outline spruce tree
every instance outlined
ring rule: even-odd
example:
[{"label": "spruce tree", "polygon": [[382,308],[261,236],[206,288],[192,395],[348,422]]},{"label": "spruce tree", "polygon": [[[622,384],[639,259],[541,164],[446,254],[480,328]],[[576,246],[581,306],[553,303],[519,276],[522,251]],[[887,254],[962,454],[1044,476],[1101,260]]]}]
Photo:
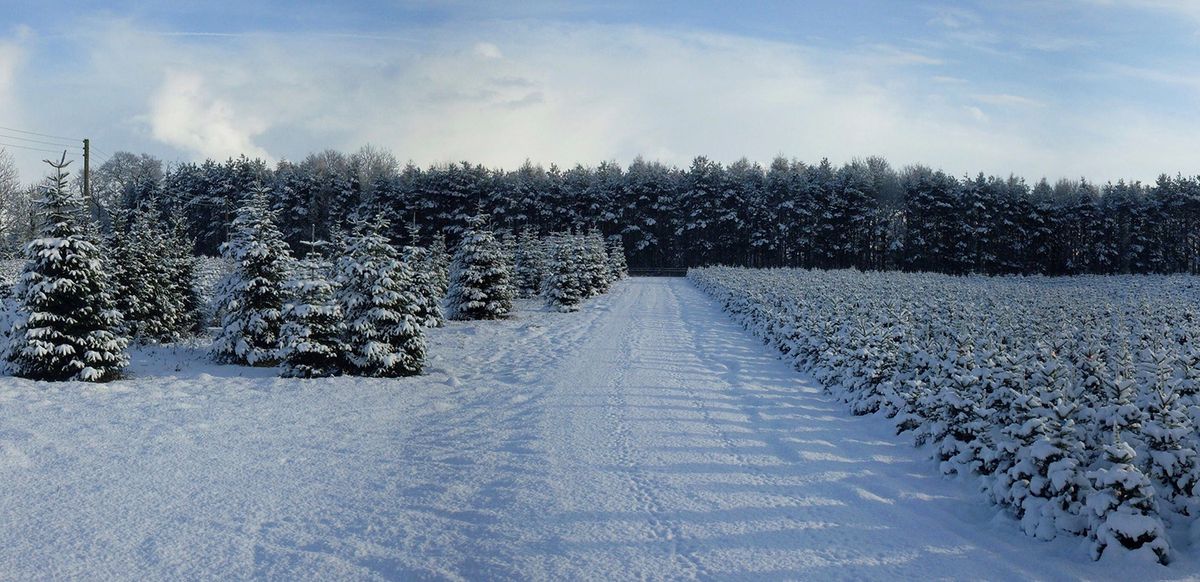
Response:
[{"label": "spruce tree", "polygon": [[543,274],[546,269],[547,258],[544,252],[545,247],[532,228],[527,228],[521,231],[517,242],[514,272],[517,290],[520,297],[528,298],[537,296],[541,288]]},{"label": "spruce tree", "polygon": [[1114,443],[1105,447],[1106,466],[1088,473],[1094,491],[1088,496],[1087,505],[1091,518],[1090,532],[1093,559],[1098,559],[1115,548],[1142,553],[1162,564],[1168,563],[1170,548],[1163,523],[1156,510],[1153,488],[1149,480],[1134,464],[1135,454],[1133,448],[1121,440],[1119,433],[1114,433]]},{"label": "spruce tree", "polygon": [[282,233],[275,224],[274,213],[269,207],[268,189],[260,184],[253,187],[250,194],[241,205],[231,227],[230,239],[221,245],[222,255],[234,268],[219,285],[217,303],[221,329],[213,341],[212,354],[219,362],[256,366],[273,366],[279,361],[279,333],[283,308],[286,297],[285,285],[290,276],[292,260]]},{"label": "spruce tree", "polygon": [[1138,408],[1145,414],[1140,432],[1148,453],[1141,467],[1147,475],[1163,486],[1158,490],[1164,500],[1173,501],[1181,497],[1189,497],[1196,483],[1197,453],[1188,443],[1195,431],[1190,417],[1180,404],[1178,390],[1179,380],[1175,376],[1171,360],[1166,356],[1164,348],[1154,349],[1148,348],[1140,351],[1138,371],[1140,389]]},{"label": "spruce tree", "polygon": [[515,268],[517,253],[517,238],[511,230],[504,229],[497,233],[497,239],[499,243],[502,257],[510,275],[515,272]]},{"label": "spruce tree", "polygon": [[442,296],[435,272],[434,258],[428,250],[419,245],[419,228],[415,222],[409,223],[408,230],[410,244],[403,248],[403,260],[412,273],[414,289],[417,293],[417,301],[415,314],[419,322],[426,327],[441,327],[444,323],[444,319],[440,304]]},{"label": "spruce tree", "polygon": [[620,237],[616,236],[609,240],[607,251],[608,259],[609,275],[610,281],[618,281],[628,276],[628,268],[624,246]]},{"label": "spruce tree", "polygon": [[185,223],[177,216],[171,220],[170,238],[166,254],[166,260],[168,264],[169,278],[168,288],[176,313],[175,324],[178,335],[183,336],[200,333],[207,324],[204,320],[204,301],[197,288],[197,258],[193,253],[194,241],[188,236]]},{"label": "spruce tree", "polygon": [[111,238],[114,251],[114,279],[117,290],[117,306],[122,312],[127,334],[137,341],[151,343],[172,341],[181,337],[181,320],[185,317],[181,310],[182,281],[178,280],[174,262],[177,252],[172,248],[170,234],[163,229],[152,204],[148,203],[115,221]]},{"label": "spruce tree", "polygon": [[343,341],[346,350],[345,363],[350,372],[357,375],[376,377],[390,377],[416,375],[422,371],[426,355],[423,326],[417,317],[418,294],[411,271],[388,241],[384,234],[390,227],[385,219],[379,217],[370,223],[359,223],[348,241],[348,247],[338,262],[337,301],[343,313],[345,323]]},{"label": "spruce tree", "polygon": [[543,284],[543,295],[550,306],[562,312],[577,311],[587,295],[585,276],[580,267],[579,260],[583,250],[579,236],[567,235],[556,236],[551,238],[552,253],[549,263],[547,276]]},{"label": "spruce tree", "polygon": [[610,274],[609,260],[603,239],[598,230],[593,229],[583,236],[583,261],[582,268],[588,297],[597,296],[606,292],[611,283]]},{"label": "spruce tree", "polygon": [[285,377],[310,378],[334,376],[341,372],[342,354],[345,348],[342,339],[343,333],[342,312],[334,297],[334,287],[325,274],[327,266],[315,240],[306,244],[312,248],[303,260],[298,263],[295,274],[288,284],[289,299],[283,307],[280,345],[281,345],[282,368],[281,375]]},{"label": "spruce tree", "polygon": [[465,320],[496,319],[506,317],[512,309],[513,290],[511,284],[511,275],[502,248],[486,225],[486,215],[478,214],[468,220],[467,228],[457,249],[451,270],[450,283],[447,300],[448,314],[451,319]]},{"label": "spruce tree", "polygon": [[447,249],[445,235],[439,230],[433,235],[429,250],[429,264],[427,268],[437,293],[439,301],[447,296],[449,285],[449,274],[451,258]]},{"label": "spruce tree", "polygon": [[16,375],[36,380],[105,382],[119,377],[129,361],[126,351],[128,339],[119,332],[122,326],[120,313],[115,309],[109,278],[103,270],[98,245],[87,236],[82,213],[68,190],[65,154],[58,162],[47,161],[55,171],[43,190],[41,205],[44,218],[40,234],[25,247],[26,264],[14,292],[16,314],[8,333],[7,359]]}]

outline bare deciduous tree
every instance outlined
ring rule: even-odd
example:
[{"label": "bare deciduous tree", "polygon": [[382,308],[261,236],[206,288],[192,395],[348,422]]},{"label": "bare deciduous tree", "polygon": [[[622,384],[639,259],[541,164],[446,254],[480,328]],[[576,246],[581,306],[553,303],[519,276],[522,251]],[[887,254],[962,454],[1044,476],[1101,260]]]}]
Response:
[{"label": "bare deciduous tree", "polygon": [[18,170],[11,154],[0,147],[0,258],[13,256],[20,250],[21,246],[32,234],[32,210],[29,191],[21,187]]}]

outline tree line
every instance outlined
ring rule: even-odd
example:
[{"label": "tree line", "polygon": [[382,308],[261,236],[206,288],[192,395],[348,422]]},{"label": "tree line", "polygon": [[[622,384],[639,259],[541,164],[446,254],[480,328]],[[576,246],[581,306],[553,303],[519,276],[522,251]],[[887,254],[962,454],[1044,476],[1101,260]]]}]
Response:
[{"label": "tree line", "polygon": [[256,182],[268,185],[270,204],[291,249],[302,253],[302,240],[326,240],[361,217],[386,216],[393,226],[389,238],[402,241],[406,224],[416,220],[427,238],[442,232],[454,245],[475,213],[487,213],[495,229],[516,232],[530,228],[539,234],[599,229],[605,237],[622,242],[632,268],[726,264],[762,267],[848,268],[994,274],[1083,274],[1200,272],[1200,232],[1191,227],[1200,219],[1200,177],[1162,175],[1153,185],[1135,181],[1095,184],[1084,179],[1030,184],[1017,176],[955,176],[921,165],[895,169],[883,158],[871,157],[836,166],[827,160],[811,164],[779,157],[765,167],[744,159],[727,165],[699,156],[686,169],[637,158],[627,168],[611,162],[565,169],[527,163],[514,170],[491,169],[467,162],[421,167],[401,164],[387,151],[366,147],[351,155],[329,150],[272,166],[249,157],[165,166],[150,156],[119,152],[96,171],[94,210],[103,224],[114,209],[154,205],[164,221],[179,218],[200,255],[217,255],[244,195]]}]

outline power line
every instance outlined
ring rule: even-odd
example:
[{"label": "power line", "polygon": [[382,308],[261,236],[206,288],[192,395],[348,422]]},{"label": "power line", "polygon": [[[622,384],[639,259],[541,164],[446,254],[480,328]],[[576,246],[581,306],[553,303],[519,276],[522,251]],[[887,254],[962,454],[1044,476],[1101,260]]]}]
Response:
[{"label": "power line", "polygon": [[[57,150],[33,147],[23,145],[0,142],[0,147],[10,147],[33,151],[52,153],[62,153],[64,149],[55,149]],[[63,148],[70,151],[73,148]],[[74,151],[70,153],[74,155]]]},{"label": "power line", "polygon": [[58,142],[45,141],[11,135],[5,135],[4,133],[0,133],[0,138],[13,140],[17,140],[40,144],[58,146],[74,146],[74,144],[66,144]]},{"label": "power line", "polygon": [[76,138],[53,135],[23,130],[0,126],[0,130],[4,130],[24,134],[38,136],[47,138],[71,141],[81,141]]}]

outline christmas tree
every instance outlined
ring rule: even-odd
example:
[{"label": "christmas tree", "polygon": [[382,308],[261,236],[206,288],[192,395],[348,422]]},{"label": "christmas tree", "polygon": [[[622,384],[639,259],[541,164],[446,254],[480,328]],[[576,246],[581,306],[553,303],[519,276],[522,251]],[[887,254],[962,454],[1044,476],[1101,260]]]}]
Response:
[{"label": "christmas tree", "polygon": [[359,223],[354,234],[348,240],[348,247],[338,263],[338,303],[343,312],[345,323],[343,341],[346,347],[346,363],[351,372],[362,376],[387,377],[414,375],[422,371],[426,354],[423,326],[417,315],[419,296],[411,270],[400,258],[383,233],[390,227],[385,219],[377,218],[370,223]]},{"label": "christmas tree", "polygon": [[122,322],[113,300],[109,278],[102,269],[101,252],[94,240],[89,240],[77,202],[68,191],[65,155],[57,162],[48,162],[55,172],[44,187],[41,205],[44,218],[40,234],[25,247],[26,264],[14,293],[16,313],[8,333],[9,341],[6,357],[16,375],[36,380],[104,382],[118,378],[129,362],[126,349],[129,340],[120,333]]},{"label": "christmas tree", "polygon": [[447,300],[448,314],[451,319],[464,320],[497,319],[508,315],[512,307],[513,291],[510,280],[510,271],[501,246],[486,225],[486,215],[478,214],[468,220],[467,228],[456,252],[451,270],[450,285]]},{"label": "christmas tree", "polygon": [[274,214],[268,207],[268,189],[257,184],[239,209],[231,228],[230,240],[221,245],[222,256],[233,265],[233,271],[220,283],[217,302],[221,328],[213,342],[212,352],[217,361],[255,366],[273,366],[279,361],[279,333],[285,297],[285,285],[290,276],[293,262],[282,234],[275,223]]}]

